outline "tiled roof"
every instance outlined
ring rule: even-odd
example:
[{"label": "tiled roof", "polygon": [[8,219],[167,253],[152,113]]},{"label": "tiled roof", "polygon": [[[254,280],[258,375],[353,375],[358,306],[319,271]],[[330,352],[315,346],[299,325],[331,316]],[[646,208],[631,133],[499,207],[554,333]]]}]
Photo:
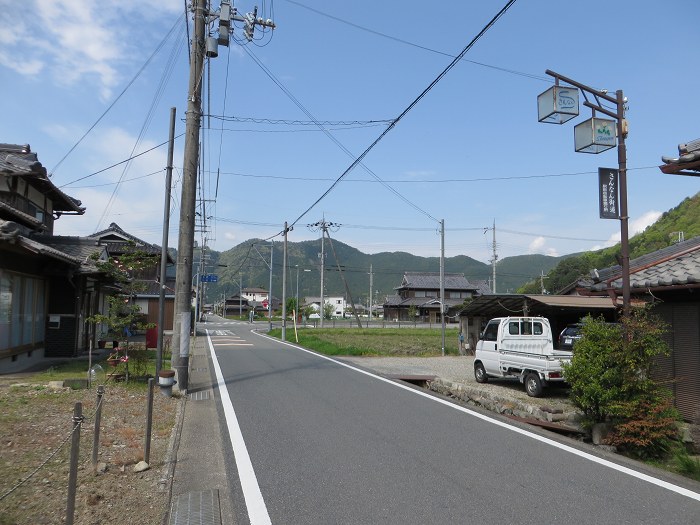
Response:
[{"label": "tiled roof", "polygon": [[691,175],[696,176],[700,171],[700,138],[689,142],[678,145],[678,157],[662,156],[662,160],[665,164],[659,167],[662,172],[669,174]]},{"label": "tiled roof", "polygon": [[[437,272],[405,272],[401,286],[395,288],[396,290],[403,289],[440,289],[440,274]],[[479,288],[468,281],[462,273],[444,273],[444,288],[451,290],[474,290]]]},{"label": "tiled roof", "polygon": [[[107,245],[110,255],[117,255],[131,251],[136,250],[152,254],[161,254],[162,248],[156,244],[152,244],[130,234],[124,230],[115,223],[111,223],[108,228],[87,237],[96,240]],[[169,252],[168,254],[168,263],[174,263]]]},{"label": "tiled roof", "polygon": [[24,224],[29,226],[35,229],[43,227],[42,221],[26,213],[21,211],[10,205],[4,202],[0,201],[0,210],[4,215],[9,214],[13,220],[19,220]]},{"label": "tiled roof", "polygon": [[[682,285],[700,285],[700,236],[673,245],[640,257],[630,261],[630,286],[631,290],[638,289],[659,288]],[[617,265],[599,271],[593,283],[589,288],[593,291],[604,291],[611,287],[618,290],[622,288],[621,267]]]},{"label": "tiled roof", "polygon": [[48,257],[66,262],[79,267],[81,264],[81,260],[75,257],[73,257],[61,251],[36,241],[25,237],[18,237],[18,244],[28,250],[34,253],[43,255]]},{"label": "tiled roof", "polygon": [[43,194],[48,196],[52,200],[54,211],[59,212],[68,211],[83,214],[86,209],[82,205],[81,201],[69,196],[56,187],[49,178],[46,170],[38,160],[37,154],[32,152],[29,145],[0,144],[0,173],[22,177],[27,183],[36,188]]}]

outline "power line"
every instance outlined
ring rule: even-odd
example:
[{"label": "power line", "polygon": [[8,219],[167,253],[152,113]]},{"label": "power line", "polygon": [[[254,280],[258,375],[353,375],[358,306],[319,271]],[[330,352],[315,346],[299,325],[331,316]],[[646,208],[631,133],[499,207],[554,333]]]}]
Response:
[{"label": "power line", "polygon": [[[500,18],[517,0],[509,0],[506,4],[481,30],[471,41],[452,61],[390,124],[380,135],[338,178],[315,202],[294,221],[290,224],[293,226],[331,192],[338,183],[363,160],[366,156],[398,123],[407,114],[423,99],[427,94],[458,62],[473,46]],[[406,199],[390,186],[375,176],[387,188],[416,209],[435,221],[439,221]]]},{"label": "power line", "polygon": [[[360,158],[356,159],[353,163],[331,186],[321,197],[289,226],[292,227],[332,190],[342,178],[359,164],[362,168],[379,182],[386,188],[410,206],[432,219],[438,221],[430,215],[379,178],[376,174],[365,165],[361,163],[362,157],[368,153],[369,148]],[[294,104],[312,120],[317,120],[313,116],[274,75],[247,47],[243,47],[246,52],[272,81],[281,89]],[[342,143],[323,126],[318,126],[326,135],[326,136],[351,158],[355,157]],[[391,125],[386,129],[391,129]]]},{"label": "power line", "polygon": [[[119,162],[85,176],[79,178],[57,187],[60,189],[73,184],[80,181],[87,179],[104,172],[115,167],[129,162],[134,159],[161,147],[169,143],[166,141],[135,155],[133,155]],[[185,134],[183,133],[176,136],[176,139],[181,137]],[[112,184],[118,184],[117,182]]]},{"label": "power line", "polygon": [[[305,5],[299,2],[292,0],[287,0],[287,2],[308,10],[322,16],[339,22],[369,33],[410,46],[433,53],[448,57],[454,58],[454,55],[412,42],[365,27]],[[551,78],[492,65],[463,58],[459,59],[465,62],[515,75],[542,81],[552,83]]]},{"label": "power line", "polygon": [[336,120],[329,120],[325,121],[277,119],[252,117],[243,117],[219,115],[212,115],[206,114],[202,117],[209,117],[217,120],[221,120],[227,122],[247,122],[259,124],[284,125],[295,126],[316,126],[320,125],[339,126],[366,125],[371,124],[389,124],[393,121],[391,119],[357,120],[346,121]]},{"label": "power line", "polygon": [[148,65],[157,54],[171,35],[180,20],[180,15],[178,15],[176,22],[167,33],[150,56],[144,63],[131,80],[127,84],[121,92],[100,116],[69,150],[50,171],[50,176],[52,176],[55,172],[67,158],[108,113],[126,92],[146,68]]}]

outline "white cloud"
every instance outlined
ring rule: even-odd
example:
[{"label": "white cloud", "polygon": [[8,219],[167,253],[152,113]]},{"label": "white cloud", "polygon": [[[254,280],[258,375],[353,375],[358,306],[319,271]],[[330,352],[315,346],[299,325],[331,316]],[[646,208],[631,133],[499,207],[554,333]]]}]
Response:
[{"label": "white cloud", "polygon": [[169,17],[183,11],[183,4],[179,0],[143,1],[121,0],[117,2],[86,2],[82,0],[36,0],[4,6],[0,11],[0,64],[27,77],[35,77],[41,73],[46,76],[41,79],[67,88],[82,83],[94,84],[104,101],[110,99],[116,86],[123,84],[126,73],[122,74],[120,70],[134,71],[134,63],[142,62],[153,47],[155,24],[163,28]]},{"label": "white cloud", "polygon": [[541,254],[556,257],[558,256],[558,252],[556,248],[552,247],[546,246],[546,239],[541,236],[536,238],[529,244],[528,249],[528,254]]},{"label": "white cloud", "polygon": [[[662,213],[657,211],[652,210],[645,213],[641,216],[635,219],[631,219],[628,224],[629,236],[630,237],[644,231],[649,226],[656,222],[661,217]],[[605,243],[603,247],[610,247],[620,242],[621,234],[618,230],[617,232],[613,233]],[[600,246],[595,246],[592,250],[600,249]]]}]

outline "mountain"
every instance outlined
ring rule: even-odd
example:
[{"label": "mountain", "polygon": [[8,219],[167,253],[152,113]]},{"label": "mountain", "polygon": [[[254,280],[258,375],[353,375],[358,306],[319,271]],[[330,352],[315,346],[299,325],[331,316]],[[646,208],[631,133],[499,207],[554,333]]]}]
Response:
[{"label": "mountain", "polygon": [[[653,224],[648,227],[642,232],[629,239],[630,260],[668,246],[684,238],[688,239],[700,235],[700,193],[681,201],[678,206],[666,212]],[[597,251],[585,253],[567,257],[556,265],[547,275],[545,281],[546,288],[554,293],[574,283],[582,276],[588,276],[591,270],[605,268],[618,264],[617,260],[620,256],[620,245]],[[522,293],[540,293],[540,284],[538,280],[532,280],[517,290]]]},{"label": "mountain", "polygon": [[[394,288],[400,285],[405,271],[439,272],[440,262],[438,257],[421,257],[405,252],[385,252],[374,254],[367,254],[339,241],[325,239],[323,249],[325,256],[324,288],[327,295],[347,295],[338,267],[340,265],[353,299],[366,305],[370,285],[369,273],[372,266],[372,293],[376,300],[383,301],[385,296],[394,293]],[[203,259],[207,261],[206,272],[217,274],[218,282],[205,284],[206,302],[210,303],[238,293],[239,287],[257,287],[268,289],[270,285],[270,242],[259,239],[251,239],[223,252],[207,250]],[[288,242],[287,296],[292,297],[296,295],[298,278],[299,297],[320,296],[320,269],[321,239],[311,241]],[[535,277],[551,270],[565,257],[553,257],[541,255],[523,255],[503,259],[497,263],[497,288],[498,292],[513,291]],[[492,270],[490,265],[463,255],[445,258],[445,273],[463,273],[469,281],[485,280],[491,282]],[[272,289],[275,296],[281,298],[282,291],[283,242],[275,242],[272,259],[273,275]],[[195,250],[195,273],[201,255]]]}]

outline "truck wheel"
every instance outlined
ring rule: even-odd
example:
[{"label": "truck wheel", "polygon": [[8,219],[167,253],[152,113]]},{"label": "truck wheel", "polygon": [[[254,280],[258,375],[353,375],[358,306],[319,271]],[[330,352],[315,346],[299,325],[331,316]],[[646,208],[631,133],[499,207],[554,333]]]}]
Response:
[{"label": "truck wheel", "polygon": [[488,381],[488,377],[482,364],[477,362],[474,366],[474,370],[475,378],[478,383],[487,383]]},{"label": "truck wheel", "polygon": [[538,374],[533,372],[531,372],[526,375],[525,380],[525,386],[528,396],[533,397],[540,397],[543,390],[542,383]]}]

